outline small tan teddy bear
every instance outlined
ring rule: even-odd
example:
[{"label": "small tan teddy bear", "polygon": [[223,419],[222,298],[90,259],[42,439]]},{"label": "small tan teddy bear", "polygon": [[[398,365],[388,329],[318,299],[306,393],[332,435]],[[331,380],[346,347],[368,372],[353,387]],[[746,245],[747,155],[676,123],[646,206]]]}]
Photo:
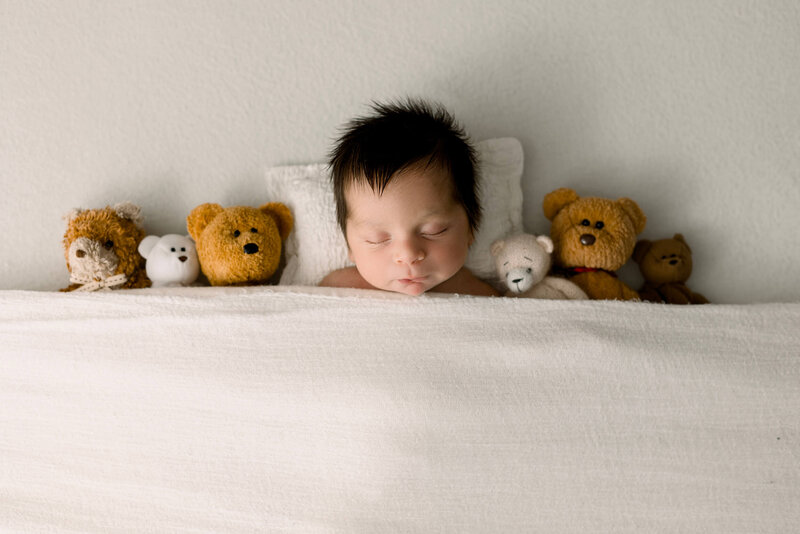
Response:
[{"label": "small tan teddy bear", "polygon": [[218,204],[207,203],[196,207],[187,218],[187,230],[195,242],[201,270],[213,286],[235,285],[257,285],[267,283],[278,268],[281,257],[282,245],[293,227],[293,217],[288,207],[278,202],[270,202],[258,208],[243,206],[224,208]]},{"label": "small tan teddy bear", "polygon": [[615,200],[592,197],[581,198],[573,189],[561,188],[546,195],[543,201],[544,214],[552,222],[550,234],[555,247],[553,258],[556,274],[564,275],[586,292],[590,299],[608,299],[631,300],[639,299],[639,294],[616,277],[615,271],[623,266],[632,255],[636,242],[636,236],[644,230],[647,218],[634,200],[626,198]]},{"label": "small tan teddy bear", "polygon": [[693,265],[692,260],[692,251],[681,234],[675,234],[673,238],[654,241],[640,240],[635,247],[633,258],[638,264],[645,282],[639,293],[643,300],[673,304],[705,304],[709,302],[702,294],[691,291],[685,283],[691,274]]},{"label": "small tan teddy bear", "polygon": [[138,246],[146,234],[141,227],[142,218],[140,208],[128,201],[100,209],[74,209],[64,217],[68,222],[63,241],[67,266],[70,273],[70,285],[60,291],[93,291],[100,290],[149,287],[150,283],[145,274],[145,260],[138,252]]}]

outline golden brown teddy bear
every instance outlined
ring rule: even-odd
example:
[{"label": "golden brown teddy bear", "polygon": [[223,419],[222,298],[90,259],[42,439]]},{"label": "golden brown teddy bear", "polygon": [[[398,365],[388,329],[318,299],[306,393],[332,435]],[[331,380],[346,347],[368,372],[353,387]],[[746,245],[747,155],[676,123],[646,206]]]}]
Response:
[{"label": "golden brown teddy bear", "polygon": [[60,291],[88,291],[129,288],[141,288],[150,286],[144,270],[145,260],[138,252],[138,246],[146,234],[140,225],[142,220],[140,207],[128,202],[124,202],[101,209],[75,209],[66,216],[68,223],[66,232],[63,239],[67,267],[70,272],[70,285]]},{"label": "golden brown teddy bear", "polygon": [[643,300],[673,304],[705,304],[709,302],[703,295],[690,290],[685,284],[692,271],[692,251],[681,234],[676,234],[670,239],[663,239],[653,242],[646,240],[640,240],[636,245],[633,256],[645,280],[643,287],[639,291],[640,295]]},{"label": "golden brown teddy bear", "polygon": [[281,258],[282,243],[288,236],[293,226],[293,217],[288,207],[281,203],[271,202],[257,208],[242,206],[224,208],[218,204],[208,203],[196,207],[187,218],[188,232],[195,241],[201,269],[212,285],[255,285],[267,283],[277,269]]},{"label": "golden brown teddy bear", "polygon": [[555,248],[553,255],[556,273],[567,277],[581,288],[592,299],[609,299],[634,300],[640,298],[637,293],[616,277],[615,271],[624,265],[631,256],[635,246],[637,235],[643,231],[646,223],[646,216],[633,200],[626,198],[615,200],[593,197],[581,198],[573,189],[561,188],[546,195],[543,202],[544,215],[551,221],[551,235]]}]

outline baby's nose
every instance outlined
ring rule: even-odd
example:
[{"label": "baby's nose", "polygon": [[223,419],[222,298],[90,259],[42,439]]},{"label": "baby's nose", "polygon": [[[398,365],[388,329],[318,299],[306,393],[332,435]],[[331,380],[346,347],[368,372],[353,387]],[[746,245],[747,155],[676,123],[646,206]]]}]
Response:
[{"label": "baby's nose", "polygon": [[405,263],[409,264],[413,264],[423,260],[425,258],[425,254],[421,247],[417,246],[413,243],[404,243],[406,244],[401,244],[395,258],[396,263],[401,264]]},{"label": "baby's nose", "polygon": [[414,264],[419,262],[423,260],[425,256],[421,252],[415,255],[397,256],[396,262],[401,264],[403,263]]}]

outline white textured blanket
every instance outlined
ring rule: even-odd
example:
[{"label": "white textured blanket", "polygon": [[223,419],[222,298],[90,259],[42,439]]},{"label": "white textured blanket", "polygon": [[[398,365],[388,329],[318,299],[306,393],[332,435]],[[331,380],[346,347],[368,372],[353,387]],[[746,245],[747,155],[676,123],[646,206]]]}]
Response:
[{"label": "white textured blanket", "polygon": [[446,296],[403,297],[368,291],[277,287],[149,290],[86,294],[0,292],[0,532],[59,532],[799,532],[800,523],[800,304],[682,307],[639,303],[542,301]]}]

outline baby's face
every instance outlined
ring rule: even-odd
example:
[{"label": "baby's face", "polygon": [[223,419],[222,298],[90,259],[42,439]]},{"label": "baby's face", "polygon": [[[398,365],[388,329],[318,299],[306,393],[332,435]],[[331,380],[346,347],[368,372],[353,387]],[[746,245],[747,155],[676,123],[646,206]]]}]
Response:
[{"label": "baby's face", "polygon": [[465,209],[453,199],[453,188],[449,174],[437,168],[424,169],[412,168],[394,177],[380,196],[365,183],[352,185],[345,191],[348,212],[346,235],[351,259],[364,279],[376,288],[413,295],[418,295],[448,280],[463,267],[472,237]]}]

